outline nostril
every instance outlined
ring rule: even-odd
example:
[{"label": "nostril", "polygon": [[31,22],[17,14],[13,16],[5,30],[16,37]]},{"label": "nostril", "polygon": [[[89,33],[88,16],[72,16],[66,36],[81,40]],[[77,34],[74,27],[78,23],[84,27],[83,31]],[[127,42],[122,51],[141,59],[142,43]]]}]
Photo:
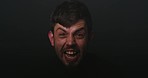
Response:
[{"label": "nostril", "polygon": [[69,41],[66,43],[69,45],[74,45],[75,43],[75,41],[73,40]]},{"label": "nostril", "polygon": [[66,44],[68,47],[72,47],[76,45],[74,44],[76,44],[74,39],[69,39],[71,40],[67,40]]}]

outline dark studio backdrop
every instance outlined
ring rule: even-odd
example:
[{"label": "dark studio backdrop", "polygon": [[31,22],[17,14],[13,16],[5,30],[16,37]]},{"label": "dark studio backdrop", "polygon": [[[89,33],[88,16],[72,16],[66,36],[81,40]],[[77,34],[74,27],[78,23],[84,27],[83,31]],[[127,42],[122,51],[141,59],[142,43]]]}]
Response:
[{"label": "dark studio backdrop", "polygon": [[[148,62],[147,39],[148,41],[147,34],[148,34],[146,22],[147,15],[146,13],[147,9],[146,2],[139,0],[79,0],[85,3],[88,7],[90,11],[92,16],[94,33],[94,38],[92,42],[91,52],[95,53],[98,57],[112,63],[113,67],[111,68],[116,71],[115,73],[119,71],[123,72],[124,78],[129,78],[138,77],[142,78],[146,76],[147,67],[148,65],[147,60]],[[0,48],[1,67],[2,75],[7,76],[17,76],[21,72],[28,72],[32,68],[38,68],[42,65],[48,64],[48,60],[50,56],[49,52],[51,52],[51,48],[49,40],[47,35],[49,28],[49,15],[56,5],[64,1],[60,0],[5,0],[0,2],[0,40],[0,44],[1,50]]]}]

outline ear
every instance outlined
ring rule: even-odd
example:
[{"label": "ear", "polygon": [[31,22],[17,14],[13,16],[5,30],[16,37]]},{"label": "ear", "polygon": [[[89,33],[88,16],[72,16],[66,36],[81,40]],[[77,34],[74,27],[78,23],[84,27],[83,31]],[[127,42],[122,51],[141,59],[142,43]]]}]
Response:
[{"label": "ear", "polygon": [[48,35],[48,36],[52,46],[54,46],[54,36],[51,30],[50,32],[49,30]]}]

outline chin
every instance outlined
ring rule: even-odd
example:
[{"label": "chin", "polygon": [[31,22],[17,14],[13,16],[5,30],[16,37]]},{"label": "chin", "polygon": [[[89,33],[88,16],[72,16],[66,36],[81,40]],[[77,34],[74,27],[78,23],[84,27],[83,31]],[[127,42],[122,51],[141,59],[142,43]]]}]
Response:
[{"label": "chin", "polygon": [[77,67],[79,65],[81,58],[80,56],[79,58],[71,59],[67,58],[63,58],[63,62],[65,66],[70,67]]}]

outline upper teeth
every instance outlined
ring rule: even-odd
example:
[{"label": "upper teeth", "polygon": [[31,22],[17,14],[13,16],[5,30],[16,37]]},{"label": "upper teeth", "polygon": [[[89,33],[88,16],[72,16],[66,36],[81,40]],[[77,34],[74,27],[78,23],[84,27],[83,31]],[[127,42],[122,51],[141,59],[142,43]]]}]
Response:
[{"label": "upper teeth", "polygon": [[69,54],[75,54],[76,52],[67,51],[66,53]]}]

